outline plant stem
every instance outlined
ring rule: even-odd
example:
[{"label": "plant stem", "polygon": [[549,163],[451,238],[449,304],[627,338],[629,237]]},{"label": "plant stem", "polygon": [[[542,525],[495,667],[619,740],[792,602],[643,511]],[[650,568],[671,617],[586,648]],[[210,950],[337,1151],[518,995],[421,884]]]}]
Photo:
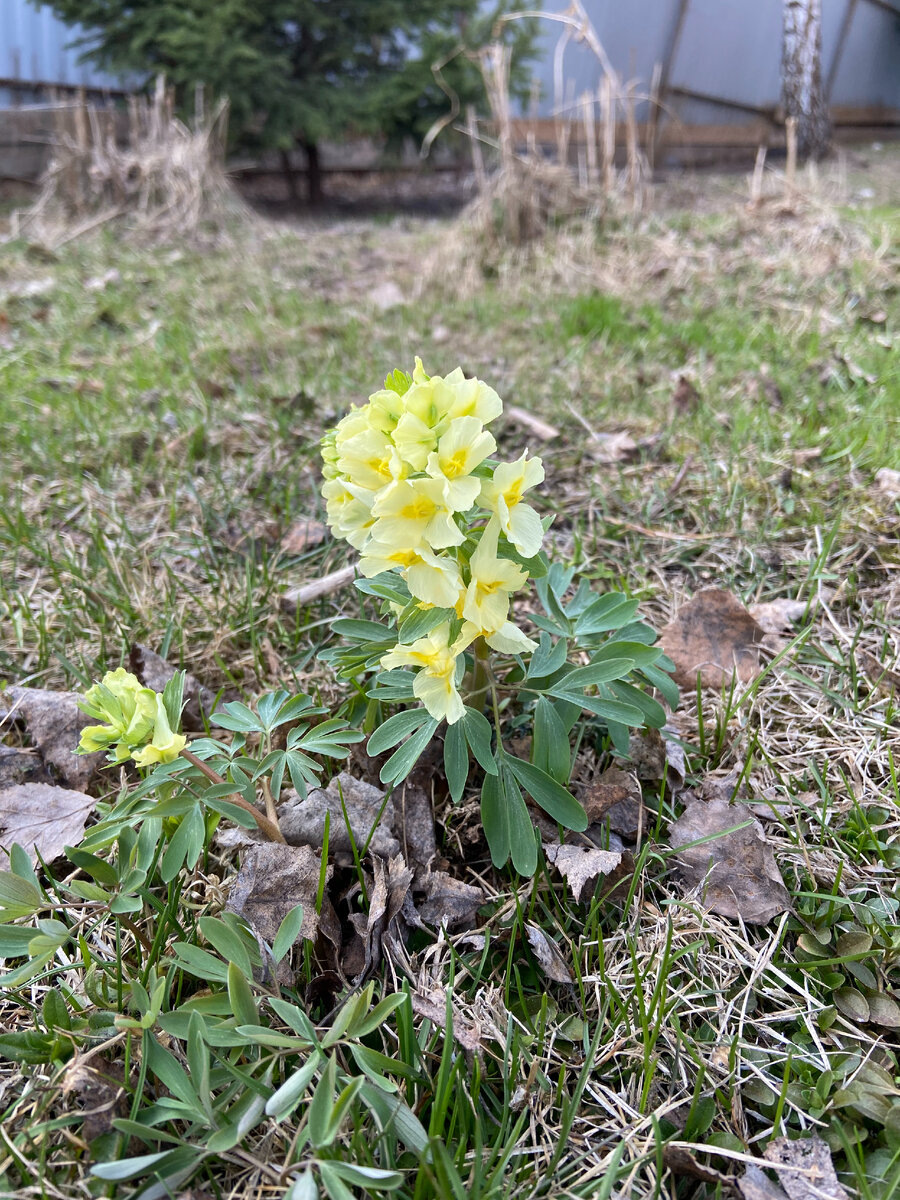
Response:
[{"label": "plant stem", "polygon": [[484,638],[479,637],[473,645],[474,663],[466,692],[466,704],[480,712],[483,708],[491,677],[489,667],[490,650]]},{"label": "plant stem", "polygon": [[[273,820],[265,816],[236,792],[228,797],[228,801],[235,804],[251,814],[260,830],[272,841],[285,844],[285,839],[277,823],[277,818]],[[197,767],[212,783],[221,784],[226,782],[218,773],[190,751],[185,749],[180,753],[182,757]]]}]

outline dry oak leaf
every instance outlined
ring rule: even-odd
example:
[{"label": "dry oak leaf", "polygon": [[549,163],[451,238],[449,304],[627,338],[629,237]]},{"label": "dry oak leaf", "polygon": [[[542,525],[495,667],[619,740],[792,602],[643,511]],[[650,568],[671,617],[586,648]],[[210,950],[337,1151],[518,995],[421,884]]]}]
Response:
[{"label": "dry oak leaf", "polygon": [[641,788],[636,776],[618,767],[610,767],[591,782],[581,799],[590,824],[601,822],[608,824],[609,828],[626,837],[634,838],[642,828],[643,808]]},{"label": "dry oak leaf", "polygon": [[96,801],[82,792],[41,783],[26,783],[6,788],[0,793],[0,868],[8,867],[8,851],[14,843],[22,845],[33,863],[37,863],[38,855],[46,862],[50,862],[61,854],[66,846],[77,846],[83,838],[86,821],[94,809]]},{"label": "dry oak leaf", "polygon": [[[359,853],[366,844],[373,855],[392,859],[400,850],[399,842],[389,832],[395,820],[394,803],[390,796],[385,803],[385,791],[341,771],[326,787],[311,790],[302,802],[294,791],[286,793],[285,803],[278,808],[279,822],[286,841],[293,845],[308,845],[320,848],[323,844],[326,815],[330,822],[329,845],[331,851],[351,853],[351,835]],[[345,809],[350,830],[343,814]]]},{"label": "dry oak leaf", "polygon": [[736,1186],[743,1200],[788,1200],[787,1195],[781,1187],[769,1179],[761,1168],[754,1165],[748,1165],[745,1174],[736,1181]]},{"label": "dry oak leaf", "polygon": [[364,960],[360,978],[364,978],[381,959],[383,938],[402,910],[413,879],[413,872],[399,853],[387,861],[373,855],[374,883],[370,893],[368,914],[358,913],[351,914],[350,921],[363,940],[364,950]]},{"label": "dry oak leaf", "polygon": [[567,883],[575,901],[588,900],[593,893],[593,887],[600,878],[613,874],[620,866],[623,856],[620,852],[569,845],[558,845],[548,844],[543,847],[547,858],[555,866]]},{"label": "dry oak leaf", "polygon": [[78,705],[81,695],[74,692],[62,692],[24,687],[12,687],[0,694],[0,720],[5,715],[24,721],[27,733],[37,748],[45,764],[54,770],[65,785],[79,791],[85,792],[106,758],[102,752],[86,755],[75,754],[83,728],[95,720],[82,712]]},{"label": "dry oak leaf", "polygon": [[280,551],[285,554],[296,555],[321,544],[327,536],[327,529],[325,525],[313,519],[302,518],[293,524],[281,540]]},{"label": "dry oak leaf", "polygon": [[[416,991],[411,992],[411,1002],[413,1010],[417,1015],[430,1021],[436,1026],[446,1029],[447,1021],[447,997],[442,988],[436,987],[426,993]],[[475,1053],[480,1050],[482,1029],[480,1023],[464,1018],[451,1003],[451,1026],[454,1039],[469,1053]]]},{"label": "dry oak leaf", "polygon": [[[226,909],[246,919],[257,936],[271,946],[284,917],[298,902],[304,907],[299,938],[315,941],[321,919],[315,909],[322,865],[320,856],[309,846],[292,846],[271,842],[249,845],[242,851],[240,868],[231,886]],[[326,879],[331,876],[331,866],[326,869]]]},{"label": "dry oak leaf", "polygon": [[688,890],[701,889],[701,898],[705,907],[724,916],[754,924],[763,924],[790,908],[790,898],[761,825],[746,806],[720,797],[705,800],[692,796],[687,799],[685,812],[670,828],[670,843],[675,848],[684,847],[676,856],[677,872]]},{"label": "dry oak leaf", "polygon": [[475,922],[480,908],[485,902],[485,895],[480,887],[466,883],[442,871],[429,872],[424,881],[425,901],[417,907],[420,919],[435,927],[443,925],[450,929],[470,928]]},{"label": "dry oak leaf", "polygon": [[849,1200],[848,1194],[837,1178],[829,1147],[816,1133],[807,1138],[791,1140],[782,1136],[769,1142],[764,1152],[764,1159],[774,1168],[780,1183],[790,1200]]},{"label": "dry oak leaf", "polygon": [[714,587],[701,591],[680,609],[674,619],[662,630],[659,645],[675,664],[674,680],[683,689],[695,689],[699,671],[701,686],[719,690],[736,673],[740,683],[749,683],[760,673],[759,647],[765,636],[765,632],[742,604],[729,592]]}]

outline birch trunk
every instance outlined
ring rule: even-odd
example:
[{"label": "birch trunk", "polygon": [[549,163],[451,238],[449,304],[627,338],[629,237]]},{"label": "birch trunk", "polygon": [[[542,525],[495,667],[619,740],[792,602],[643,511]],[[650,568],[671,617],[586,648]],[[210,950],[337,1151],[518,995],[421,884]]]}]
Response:
[{"label": "birch trunk", "polygon": [[801,161],[821,159],[830,147],[830,124],[822,79],[821,0],[784,0],[784,25],[782,74],[785,115],[797,119],[797,154]]}]

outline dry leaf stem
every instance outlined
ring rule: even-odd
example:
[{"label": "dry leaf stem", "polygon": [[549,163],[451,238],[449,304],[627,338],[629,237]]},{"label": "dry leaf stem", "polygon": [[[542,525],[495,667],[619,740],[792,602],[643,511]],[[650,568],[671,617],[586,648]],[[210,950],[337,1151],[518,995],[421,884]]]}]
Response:
[{"label": "dry leaf stem", "polygon": [[[260,830],[272,841],[285,844],[285,839],[277,822],[277,816],[274,820],[265,816],[236,792],[227,799],[251,814]],[[221,784],[226,782],[220,775],[203,761],[191,752],[185,749],[181,753],[182,757],[197,767],[213,783]],[[267,808],[271,797],[271,791],[265,786]],[[274,801],[272,807],[272,814],[274,818]]]}]

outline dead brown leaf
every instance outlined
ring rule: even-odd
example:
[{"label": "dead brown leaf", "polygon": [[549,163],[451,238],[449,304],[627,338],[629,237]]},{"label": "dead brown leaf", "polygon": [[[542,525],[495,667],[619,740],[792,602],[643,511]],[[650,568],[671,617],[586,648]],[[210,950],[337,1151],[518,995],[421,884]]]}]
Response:
[{"label": "dead brown leaf", "polygon": [[[887,690],[894,689],[900,690],[900,672],[887,667],[878,660],[875,656],[862,649],[856,651],[856,662],[872,683]],[[2,760],[0,760],[0,770],[2,770]]]},{"label": "dead brown leaf", "polygon": [[401,912],[412,882],[413,874],[401,855],[397,854],[388,861],[373,856],[374,881],[370,892],[368,914],[352,913],[349,919],[363,940],[364,959],[359,978],[364,978],[381,961],[383,940],[392,923]]},{"label": "dead brown leaf", "polygon": [[589,900],[593,893],[593,887],[600,878],[613,874],[620,866],[623,856],[621,852],[570,845],[558,845],[548,844],[543,847],[547,858],[555,866],[567,883],[575,901]]},{"label": "dead brown leaf", "polygon": [[412,774],[392,798],[394,812],[393,831],[418,881],[429,876],[431,865],[437,854],[437,849],[433,811],[429,790],[419,784],[418,763]]},{"label": "dead brown leaf", "polygon": [[743,1200],[788,1200],[787,1194],[780,1186],[769,1179],[761,1168],[753,1165],[748,1165],[744,1174],[735,1182]]},{"label": "dead brown leaf", "polygon": [[95,807],[96,801],[82,792],[40,783],[28,783],[11,786],[0,791],[0,844],[5,848],[0,853],[0,867],[8,866],[8,850],[15,842],[23,847],[33,863],[37,863],[38,853],[43,860],[50,862],[61,854],[66,846],[76,846],[82,841],[86,821]]},{"label": "dead brown leaf", "polygon": [[443,925],[450,929],[470,928],[475,924],[479,909],[485,902],[485,895],[480,887],[466,883],[442,871],[435,871],[428,874],[424,882],[425,899],[418,909],[421,920],[435,927]]},{"label": "dead brown leaf", "polygon": [[[143,685],[161,693],[177,670],[168,661],[147,647],[133,642],[129,652],[129,667]],[[182,717],[182,726],[186,731],[201,732],[206,728],[206,723],[216,707],[216,694],[204,685],[193,674],[185,673],[184,694],[185,704]]]},{"label": "dead brown leaf", "polygon": [[761,825],[746,806],[720,797],[705,800],[690,795],[683,814],[670,828],[670,843],[674,848],[684,847],[676,857],[678,872],[687,889],[701,889],[701,898],[705,907],[724,916],[755,924],[763,924],[790,908],[790,898]]},{"label": "dead brown leaf", "polygon": [[79,755],[75,753],[83,727],[94,722],[78,706],[81,694],[23,687],[12,687],[0,694],[0,717],[6,712],[12,719],[24,721],[26,731],[46,765],[51,768],[65,785],[78,791],[86,791],[105,759],[103,752],[87,755]]},{"label": "dead brown leaf", "polygon": [[629,746],[629,756],[634,766],[639,780],[656,784],[665,779],[668,790],[675,795],[682,790],[685,782],[686,764],[684,749],[677,740],[679,732],[673,724],[667,724],[662,731],[652,728],[636,732],[631,735]]},{"label": "dead brown leaf", "polygon": [[662,631],[659,645],[675,664],[674,679],[682,689],[695,689],[699,671],[701,686],[719,689],[736,673],[739,682],[750,683],[759,673],[759,646],[766,634],[743,605],[729,592],[714,587],[701,591],[679,610],[676,616]]},{"label": "dead brown leaf", "polygon": [[78,1106],[82,1120],[80,1131],[82,1137],[88,1142],[113,1130],[113,1119],[124,1117],[128,1111],[122,1079],[121,1069],[110,1066],[95,1067],[82,1060],[81,1056],[76,1055],[67,1066],[62,1079],[62,1093],[64,1097],[73,1099]]},{"label": "dead brown leaf", "polygon": [[[244,918],[259,937],[271,947],[284,916],[298,903],[304,906],[299,938],[315,941],[319,929],[320,919],[315,908],[322,866],[321,859],[310,846],[291,846],[265,841],[242,850],[240,867],[230,889],[226,909]],[[326,869],[326,880],[330,877],[332,869],[329,865]],[[324,900],[330,906],[326,893]]]},{"label": "dead brown leaf", "polygon": [[794,624],[802,619],[809,608],[815,608],[815,602],[810,605],[807,601],[782,598],[751,605],[748,610],[751,616],[766,634],[780,634],[791,631]]},{"label": "dead brown leaf", "polygon": [[[411,994],[411,1002],[413,1010],[416,1014],[430,1021],[436,1026],[446,1029],[447,1021],[447,995],[439,986],[426,993],[414,990]],[[451,1003],[451,1025],[453,1037],[467,1053],[474,1054],[480,1050],[482,1029],[478,1022],[465,1019]]]},{"label": "dead brown leaf", "polygon": [[573,981],[567,965],[555,941],[547,936],[538,926],[530,923],[525,923],[525,931],[528,942],[544,974],[551,980],[555,982],[571,985]]},{"label": "dead brown leaf", "polygon": [[772,1165],[783,1188],[790,1200],[849,1200],[848,1194],[837,1178],[828,1146],[815,1132],[809,1137],[792,1140],[781,1136],[769,1142],[764,1153],[765,1160]]},{"label": "dead brown leaf", "polygon": [[319,545],[325,540],[328,531],[325,525],[318,521],[307,518],[302,518],[294,523],[282,538],[280,548],[282,553],[290,555],[296,555]]},{"label": "dead brown leaf", "polygon": [[385,858],[392,858],[400,852],[400,845],[390,832],[395,820],[394,800],[390,796],[385,803],[385,791],[342,771],[325,788],[313,789],[303,801],[293,791],[286,793],[286,802],[278,807],[279,820],[285,840],[292,845],[305,845],[322,848],[326,816],[330,821],[329,848],[334,853],[351,853],[351,835],[360,855],[367,842],[370,853]]},{"label": "dead brown leaf", "polygon": [[53,783],[48,773],[41,758],[35,750],[0,745],[0,790],[24,783]]},{"label": "dead brown leaf", "polygon": [[635,775],[617,767],[610,767],[591,782],[581,799],[587,813],[589,825],[602,821],[611,829],[627,837],[635,837],[642,827],[643,815],[643,805],[641,787]]}]

